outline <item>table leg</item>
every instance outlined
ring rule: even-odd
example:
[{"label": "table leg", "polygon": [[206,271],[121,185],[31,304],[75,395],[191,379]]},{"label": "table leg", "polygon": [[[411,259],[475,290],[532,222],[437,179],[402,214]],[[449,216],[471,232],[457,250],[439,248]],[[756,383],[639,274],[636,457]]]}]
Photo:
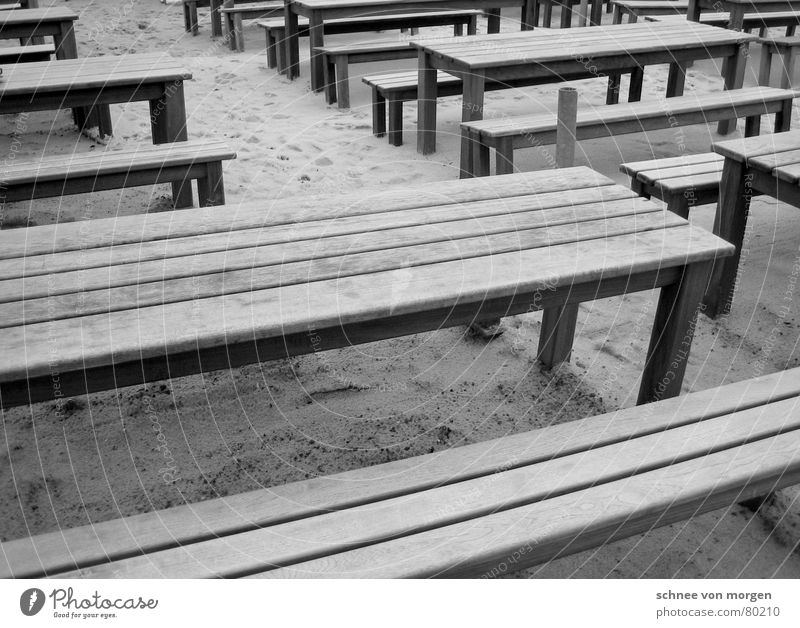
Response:
[{"label": "table leg", "polygon": [[314,92],[320,92],[324,86],[324,69],[322,56],[314,49],[324,46],[324,41],[322,15],[317,11],[313,11],[309,19],[309,40],[311,75],[311,87]]},{"label": "table leg", "polygon": [[[223,36],[222,21],[222,17],[219,9],[224,5],[223,0],[210,0],[211,26],[211,37],[219,37]],[[230,4],[233,5],[233,1],[231,0]]]},{"label": "table leg", "polygon": [[[743,86],[744,74],[748,56],[748,43],[746,42],[738,46],[735,53],[726,59],[726,64],[724,68],[724,89],[727,90],[739,89]],[[718,123],[718,134],[726,135],[736,129],[736,118],[729,120],[723,120]]]},{"label": "table leg", "polygon": [[[176,81],[165,85],[161,96],[150,101],[150,116],[153,140],[154,145],[179,141],[186,141],[188,137],[183,81]],[[173,199],[175,207],[190,207],[193,203],[191,195],[191,186],[178,182],[172,183]]]},{"label": "table leg", "polygon": [[69,59],[78,59],[78,53],[77,44],[72,20],[61,23],[59,33],[53,36],[54,41],[55,53],[56,59],[60,60]]},{"label": "table leg", "polygon": [[561,363],[569,360],[572,350],[579,308],[577,304],[569,304],[564,306],[544,308],[543,313],[537,358],[545,368],[550,369]]},{"label": "table leg", "polygon": [[487,16],[487,33],[492,34],[500,32],[500,24],[501,14],[500,9],[494,8],[496,9],[487,9],[485,12]]},{"label": "table leg", "polygon": [[670,65],[667,82],[666,91],[666,98],[683,95],[685,83],[685,76],[687,64],[684,62],[675,62]]},{"label": "table leg", "polygon": [[641,382],[637,404],[647,403],[677,396],[680,394],[701,300],[712,262],[706,261],[685,266],[677,283],[662,288],[656,312],[651,338]]},{"label": "table leg", "polygon": [[603,0],[592,0],[591,7],[590,24],[594,26],[595,25],[600,25],[602,18]]},{"label": "table leg", "polygon": [[720,182],[720,193],[714,222],[713,233],[736,246],[735,254],[715,262],[704,299],[705,313],[713,319],[729,312],[733,298],[738,268],[745,235],[747,217],[752,191],[747,183],[744,163],[726,157]]},{"label": "table leg", "polygon": [[425,155],[435,152],[436,146],[436,113],[438,93],[437,70],[432,67],[430,56],[422,51],[419,52],[418,106],[417,152]]},{"label": "table leg", "polygon": [[552,12],[553,0],[544,0],[544,8],[542,12],[542,26],[548,28],[551,26],[552,20]]},{"label": "table leg", "polygon": [[291,7],[291,0],[286,0],[284,13],[285,15],[285,34],[284,41],[277,44],[285,46],[286,74],[289,79],[296,79],[299,75],[299,46],[298,23],[298,17]]},{"label": "table leg", "polygon": [[522,8],[521,18],[521,30],[532,30],[536,22],[537,15],[536,14],[537,0],[526,0]]},{"label": "table leg", "polygon": [[699,22],[701,11],[700,0],[689,0],[687,15],[687,19],[695,22]]},{"label": "table leg", "polygon": [[639,67],[633,69],[631,73],[629,87],[628,102],[637,102],[641,100],[643,81],[643,68]]},{"label": "table leg", "polygon": [[571,28],[572,16],[573,12],[572,9],[571,0],[560,0],[561,12],[560,24],[560,28]]},{"label": "table leg", "polygon": [[[463,75],[463,82],[462,122],[466,122],[483,119],[485,76],[482,72],[474,71]],[[461,160],[460,164],[461,178],[468,178],[473,176],[472,170],[473,158],[472,152],[473,148],[473,143],[468,131],[461,130]]]}]

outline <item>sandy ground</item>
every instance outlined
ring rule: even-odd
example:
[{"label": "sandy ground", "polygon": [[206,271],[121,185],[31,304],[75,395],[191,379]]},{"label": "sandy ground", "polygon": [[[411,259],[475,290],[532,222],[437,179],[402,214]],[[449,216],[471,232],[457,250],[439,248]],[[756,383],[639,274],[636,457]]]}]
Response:
[{"label": "sandy ground", "polygon": [[[0,540],[231,494],[470,443],[634,405],[656,295],[644,293],[582,305],[572,362],[548,374],[534,362],[540,314],[506,319],[507,333],[489,344],[466,337],[463,329],[453,329],[344,350],[71,399],[62,418],[51,403],[4,412],[0,456]],[[239,154],[225,169],[228,200],[233,205],[280,197],[414,184],[457,177],[460,98],[445,99],[439,106],[439,152],[426,158],[415,153],[415,104],[405,106],[406,146],[395,148],[372,136],[368,91],[358,76],[389,68],[414,67],[414,60],[351,67],[352,110],[340,111],[309,91],[307,62],[293,84],[266,68],[261,33],[252,22],[246,28],[247,52],[237,55],[211,39],[207,13],[202,11],[200,36],[185,35],[180,6],[152,0],[67,0],[50,2],[78,10],[77,34],[81,56],[153,52],[182,59],[195,76],[186,86],[190,137],[225,138]],[[757,514],[736,506],[516,574],[521,577],[800,577],[798,490],[781,492]],[[797,302],[776,330],[777,310],[788,296],[793,265],[800,254],[800,220],[796,210],[767,199],[753,202],[742,279],[731,315],[716,322],[701,317],[684,385],[686,393],[799,365]],[[106,146],[77,134],[67,111],[0,118],[0,150],[6,155],[15,136],[20,142],[16,159],[35,159],[38,155],[110,150],[150,139],[146,105],[112,106],[116,136]],[[165,210],[171,202],[167,185],[8,205],[2,218],[4,227]],[[706,151],[716,134],[700,126],[581,143],[578,160],[626,184],[619,162]],[[489,93],[486,108],[510,114],[554,109],[558,85]],[[720,90],[721,80],[714,62],[703,62],[689,70],[686,93]],[[578,82],[582,104],[603,104],[605,84],[598,79]],[[663,93],[667,68],[647,68],[644,98]],[[548,151],[519,151],[519,169],[546,168]],[[713,206],[694,210],[692,221],[710,228]],[[161,473],[165,463],[161,441],[168,445],[172,475]],[[395,32],[329,40],[396,38]],[[749,65],[746,85],[755,84],[756,56]],[[764,341],[772,334],[780,339],[771,346]]]}]

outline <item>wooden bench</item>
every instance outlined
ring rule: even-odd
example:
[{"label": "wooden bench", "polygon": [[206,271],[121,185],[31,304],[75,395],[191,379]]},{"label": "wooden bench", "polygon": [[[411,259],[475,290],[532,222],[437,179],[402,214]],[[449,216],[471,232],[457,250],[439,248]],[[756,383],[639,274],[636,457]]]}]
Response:
[{"label": "wooden bench", "polygon": [[[658,100],[622,103],[582,109],[578,112],[576,135],[577,140],[611,136],[746,117],[745,135],[758,134],[761,115],[775,113],[775,132],[788,130],[791,123],[792,100],[799,92],[767,87],[755,87],[702,95],[680,96]],[[513,151],[518,148],[548,145],[555,142],[557,122],[555,114],[537,114],[462,123],[462,127],[477,146],[476,157],[472,165],[472,175],[481,176],[489,175],[490,149],[495,149],[497,173],[513,172]]]},{"label": "wooden bench", "polygon": [[[472,10],[460,10],[456,11],[435,11],[420,13],[394,14],[353,18],[326,20],[323,25],[324,35],[367,32],[373,30],[385,30],[428,27],[432,26],[453,25],[456,32],[459,32],[458,24],[470,28],[470,24],[474,22],[476,15],[480,15],[484,12]],[[284,55],[285,24],[283,18],[259,21],[258,26],[264,29],[266,34],[267,64],[268,68],[276,68],[281,74],[286,72],[287,65]],[[309,21],[301,16],[298,20],[298,36],[306,37],[309,33]]]},{"label": "wooden bench", "polygon": [[0,64],[13,64],[23,62],[50,61],[55,51],[55,46],[51,43],[45,43],[43,44],[35,44],[7,47],[0,48]]},{"label": "wooden bench", "polygon": [[[372,89],[373,135],[381,137],[387,134],[387,111],[388,113],[388,142],[395,146],[401,146],[403,142],[403,103],[418,100],[418,71],[397,71],[362,77],[362,81]],[[457,96],[463,92],[462,80],[446,72],[437,71],[438,97]],[[550,81],[550,78],[540,79],[507,80],[502,82],[490,81],[485,82],[485,91],[491,91],[542,84]],[[574,80],[594,77],[589,71],[580,74],[564,75],[564,80]]]},{"label": "wooden bench", "polygon": [[[325,46],[314,49],[323,57],[325,92],[326,100],[328,104],[338,103],[339,108],[349,108],[350,104],[349,89],[349,64],[413,58],[417,58],[419,52],[410,45],[408,41],[374,41],[335,46]],[[467,29],[467,35],[474,35],[477,27],[477,18],[482,12],[475,11],[475,20],[469,23]],[[463,33],[463,28],[460,23],[453,26],[457,37]]]},{"label": "wooden bench", "polygon": [[133,150],[111,151],[64,156],[46,156],[34,162],[15,161],[0,172],[3,202],[10,202],[164,183],[174,183],[187,194],[176,196],[176,207],[187,207],[192,205],[191,180],[197,180],[199,206],[224,204],[225,196],[221,161],[235,158],[235,154],[225,143],[214,141],[189,141],[157,145],[142,145]]},{"label": "wooden bench", "polygon": [[646,409],[632,408],[392,462],[331,475],[4,542],[0,547],[0,576],[21,578],[60,577],[122,578],[309,577],[496,577],[628,537],[800,483],[800,370],[794,369],[654,403]]},{"label": "wooden bench", "polygon": [[677,15],[686,16],[688,9],[689,0],[612,0],[611,5],[613,9],[612,23],[619,24],[623,22],[623,16],[627,15],[629,24],[637,22],[639,17],[647,16],[672,15]]},{"label": "wooden bench", "polygon": [[240,52],[244,51],[244,41],[243,20],[278,18],[282,18],[284,11],[284,2],[264,2],[252,4],[225,6],[221,9],[228,39],[229,46],[231,50]]},{"label": "wooden bench", "polygon": [[[773,11],[775,12],[744,13],[743,29],[746,33],[758,27],[763,37],[765,29],[772,27],[785,27],[785,34],[789,36],[793,35],[800,20],[800,12],[792,11]],[[701,14],[699,21],[702,24],[726,28],[730,20],[730,14],[726,12],[708,12]],[[645,8],[638,10],[639,14],[644,16],[648,21],[687,20],[683,15],[674,16],[670,15],[648,15]],[[642,5],[649,4],[645,0]]]},{"label": "wooden bench", "polygon": [[[186,32],[190,32],[196,36],[199,30],[199,24],[197,10],[198,7],[210,7],[211,31],[212,37],[218,37],[223,35],[221,10],[224,5],[233,6],[233,0],[183,0],[184,19]],[[264,0],[237,0],[239,4],[262,2]]]},{"label": "wooden bench", "polygon": [[778,56],[781,60],[781,70],[780,87],[790,89],[794,69],[794,65],[798,47],[800,47],[800,37],[792,36],[764,38],[759,39],[762,46],[758,81],[761,86],[769,86],[771,70],[773,56]]},{"label": "wooden bench", "polygon": [[620,170],[631,177],[631,189],[646,198],[655,197],[665,202],[669,210],[685,218],[688,217],[690,207],[712,203],[716,203],[719,197],[719,186],[724,158],[716,153],[701,154],[626,163],[620,165]]}]

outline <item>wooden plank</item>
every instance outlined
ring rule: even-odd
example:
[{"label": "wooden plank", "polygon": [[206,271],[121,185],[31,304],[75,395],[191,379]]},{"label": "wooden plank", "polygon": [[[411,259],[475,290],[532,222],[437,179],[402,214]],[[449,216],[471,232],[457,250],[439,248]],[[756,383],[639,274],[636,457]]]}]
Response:
[{"label": "wooden plank", "polygon": [[778,151],[755,157],[751,157],[747,159],[747,165],[761,169],[768,172],[777,167],[783,167],[800,163],[800,144],[798,144],[798,148],[794,150]]},{"label": "wooden plank", "polygon": [[714,151],[726,157],[739,160],[754,158],[778,152],[797,150],[800,146],[800,132],[796,131],[785,132],[767,135],[763,135],[716,142],[711,146]]},{"label": "wooden plank", "polygon": [[73,263],[64,263],[54,282],[52,274],[26,275],[19,278],[0,282],[0,302],[8,302],[24,298],[29,299],[195,276],[252,269],[326,257],[350,255],[396,247],[442,242],[462,238],[513,232],[521,230],[574,223],[578,220],[589,221],[641,214],[662,211],[654,204],[647,203],[630,192],[628,197],[616,200],[600,200],[595,203],[582,203],[571,206],[556,206],[525,211],[512,207],[503,214],[478,213],[464,219],[394,228],[390,230],[374,231],[366,238],[360,233],[335,236],[326,235],[323,241],[313,238],[261,245],[256,247],[222,249],[208,253],[187,249],[184,256],[176,257],[170,243],[163,247],[162,257],[135,257],[135,248],[127,263],[103,265],[100,257],[95,270],[77,255]]},{"label": "wooden plank", "polygon": [[800,163],[796,163],[789,165],[783,166],[776,168],[773,172],[774,176],[775,176],[782,180],[792,184],[797,184],[800,179]]},{"label": "wooden plank", "polygon": [[0,29],[8,26],[33,23],[34,24],[50,22],[60,22],[66,20],[77,20],[79,16],[73,11],[64,7],[47,7],[41,8],[24,9],[0,13]]},{"label": "wooden plank", "polygon": [[392,249],[384,248],[378,251],[348,255],[344,257],[324,257],[313,260],[204,275],[194,274],[188,278],[165,280],[90,292],[80,291],[57,297],[34,299],[25,294],[26,299],[0,304],[0,328],[89,315],[135,309],[170,303],[185,302],[219,296],[394,270],[414,269],[419,266],[558,245],[679,225],[683,220],[670,212],[657,211],[633,216],[578,223],[566,223],[558,226],[509,232]]},{"label": "wooden plank", "polygon": [[267,578],[310,577],[382,578],[490,575],[498,565],[513,563],[515,569],[521,569],[640,533],[729,505],[735,502],[800,482],[800,453],[796,446],[798,433],[790,433],[566,495],[469,521],[260,574]]},{"label": "wooden plank", "polygon": [[110,245],[138,244],[146,241],[195,236],[199,234],[227,233],[246,229],[291,224],[318,220],[433,207],[536,195],[540,200],[532,199],[533,206],[545,207],[548,200],[547,194],[557,195],[565,190],[573,190],[579,195],[620,194],[604,188],[615,186],[612,180],[585,167],[564,170],[564,176],[554,176],[548,171],[513,174],[494,178],[489,186],[487,180],[461,181],[454,180],[426,183],[410,189],[384,188],[350,195],[294,197],[274,200],[270,203],[254,203],[224,211],[217,208],[204,208],[92,220],[90,233],[85,224],[67,223],[27,228],[24,239],[19,237],[19,231],[0,230],[0,259],[27,258],[56,251],[60,252],[90,249]]},{"label": "wooden plank", "polygon": [[793,369],[652,404],[645,408],[637,407],[411,458],[283,485],[93,524],[2,543],[0,553],[0,577],[37,577],[118,558],[299,519],[323,512],[343,509],[508,470],[676,427],[794,397],[800,394],[800,371]]},{"label": "wooden plank", "polygon": [[[246,575],[331,555],[398,537],[413,538],[418,533],[464,522],[472,526],[483,527],[485,517],[582,491],[598,485],[636,476],[661,467],[673,468],[685,461],[702,460],[709,454],[786,432],[798,438],[800,423],[800,400],[793,398],[776,404],[668,430],[514,469],[409,495],[271,527],[127,559],[70,573],[62,576],[143,578],[150,577],[228,577]],[[696,480],[698,487],[713,495],[714,484]],[[541,534],[541,529],[531,528],[527,534]],[[800,451],[793,454],[800,460]]]},{"label": "wooden plank", "polygon": [[682,179],[693,176],[712,173],[721,174],[723,162],[720,160],[718,161],[666,168],[659,170],[648,170],[639,172],[637,179],[645,183],[650,184],[663,181],[666,179]]},{"label": "wooden plank", "polygon": [[724,158],[716,153],[701,153],[703,154],[685,155],[669,158],[663,158],[633,162],[628,162],[620,165],[620,171],[632,176],[652,170],[658,170],[691,165],[694,164],[703,164],[714,161],[723,162]]},{"label": "wooden plank", "polygon": [[0,350],[10,358],[0,365],[0,382],[21,381],[51,373],[52,366],[50,338],[59,338],[58,367],[63,372],[162,356],[169,354],[306,332],[310,329],[331,327],[473,303],[565,285],[591,284],[600,281],[679,266],[731,254],[733,247],[703,230],[686,226],[531,250],[413,268],[401,285],[397,284],[396,270],[204,299],[200,308],[195,302],[174,303],[163,306],[35,324],[7,329],[0,339]]}]

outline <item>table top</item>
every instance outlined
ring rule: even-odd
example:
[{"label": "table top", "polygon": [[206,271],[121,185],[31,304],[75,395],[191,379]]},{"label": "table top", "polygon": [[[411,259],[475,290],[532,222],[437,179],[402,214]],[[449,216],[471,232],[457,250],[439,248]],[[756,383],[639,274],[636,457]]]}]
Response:
[{"label": "table top", "polygon": [[800,6],[800,0],[698,0],[702,6],[708,6],[713,8],[713,5],[719,2],[723,5],[743,5],[746,7],[751,7],[755,12],[761,7],[770,7],[770,10],[781,10],[781,6],[785,10],[791,10]]},{"label": "table top", "polygon": [[646,22],[572,29],[536,29],[529,31],[460,37],[445,43],[434,43],[413,39],[412,45],[433,55],[473,69],[521,64],[542,63],[584,59],[588,61],[606,56],[643,54],[655,52],[671,52],[688,49],[755,41],[757,36],[683,20],[679,22]]},{"label": "table top", "polygon": [[26,94],[34,91],[38,93],[56,91],[78,87],[83,88],[104,88],[122,85],[156,83],[192,79],[192,74],[182,65],[181,60],[159,54],[132,54],[120,56],[86,57],[77,59],[59,60],[18,64],[1,65],[3,80],[0,84],[0,98],[4,95]]},{"label": "table top", "polygon": [[729,253],[732,246],[586,167],[439,182],[408,189],[390,189],[354,196],[293,198],[229,208],[213,207],[0,231],[0,382],[19,381],[50,374],[54,357],[62,373],[186,351],[220,348],[233,344],[409,315],[553,289],[675,267]]},{"label": "table top", "polygon": [[[424,8],[428,5],[446,4],[451,5],[455,8],[480,8],[483,0],[292,0],[292,4],[310,10],[325,10],[346,8],[373,7],[387,7],[398,11],[407,10],[411,7],[416,6]],[[508,0],[508,6],[522,4],[522,0]]]},{"label": "table top", "polygon": [[0,27],[14,25],[31,23],[73,21],[78,19],[78,14],[71,10],[64,7],[49,7],[47,8],[21,9],[0,12]]},{"label": "table top", "polygon": [[800,131],[788,132],[718,142],[711,146],[713,150],[727,158],[745,163],[747,167],[770,173],[777,178],[792,184],[800,183]]}]

